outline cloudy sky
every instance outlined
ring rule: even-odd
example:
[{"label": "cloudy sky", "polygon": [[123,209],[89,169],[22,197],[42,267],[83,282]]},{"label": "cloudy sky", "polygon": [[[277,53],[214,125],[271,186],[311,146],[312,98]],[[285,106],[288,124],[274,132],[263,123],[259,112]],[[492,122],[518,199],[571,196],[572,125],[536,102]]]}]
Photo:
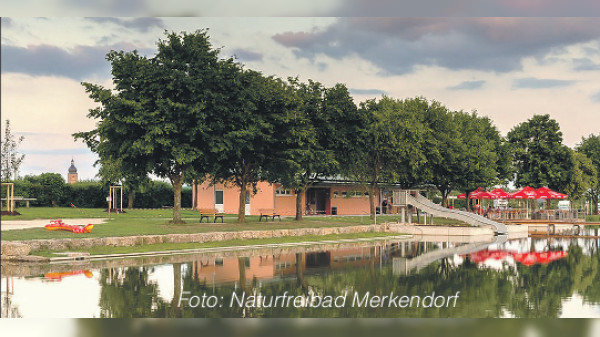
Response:
[{"label": "cloudy sky", "polygon": [[[191,31],[208,28],[213,46],[222,47],[221,57],[235,56],[249,68],[280,77],[297,76],[304,80],[310,78],[331,86],[338,82],[345,83],[352,92],[356,103],[385,94],[397,98],[421,96],[440,101],[452,110],[473,111],[490,117],[503,134],[535,114],[549,114],[559,122],[567,145],[573,146],[584,136],[600,133],[600,18],[578,17],[590,12],[600,16],[598,1],[583,1],[579,7],[564,7],[564,1],[532,1],[525,7],[518,1],[488,1],[486,7],[476,6],[472,0],[457,1],[458,7],[437,7],[435,12],[426,15],[426,7],[414,6],[407,12],[400,12],[396,1],[379,1],[377,7],[364,0],[338,1],[305,1],[291,9],[280,1],[263,1],[273,5],[258,13],[250,1],[241,0],[227,10],[218,5],[185,7],[183,1],[179,11],[160,7],[162,2],[146,1],[114,2],[112,7],[93,8],[95,2],[55,0],[60,3],[86,3],[87,12],[70,12],[71,18],[51,17],[38,18],[20,17],[18,8],[12,8],[15,17],[3,18],[1,26],[1,94],[2,122],[9,118],[14,132],[26,138],[19,148],[26,156],[20,175],[48,172],[66,173],[73,157],[82,179],[92,179],[98,170],[92,166],[96,158],[82,143],[73,141],[71,133],[92,129],[95,123],[86,117],[88,110],[96,105],[84,93],[81,80],[111,86],[110,68],[104,57],[109,50],[137,50],[149,56],[155,52],[155,44],[165,31]],[[212,17],[83,17],[83,15],[110,15],[116,8],[125,15],[132,13],[178,15],[204,15]],[[521,17],[516,13],[534,14],[541,13],[535,17]],[[459,17],[454,14],[461,10],[468,14]],[[548,17],[567,14],[572,17]]]}]

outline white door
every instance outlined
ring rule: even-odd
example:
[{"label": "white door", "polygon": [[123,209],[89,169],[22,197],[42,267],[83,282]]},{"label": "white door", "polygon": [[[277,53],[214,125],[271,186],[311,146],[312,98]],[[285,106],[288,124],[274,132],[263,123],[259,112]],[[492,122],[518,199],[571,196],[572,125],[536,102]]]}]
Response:
[{"label": "white door", "polygon": [[215,190],[215,204],[214,206],[217,212],[222,213],[224,213],[223,192],[223,190]]}]

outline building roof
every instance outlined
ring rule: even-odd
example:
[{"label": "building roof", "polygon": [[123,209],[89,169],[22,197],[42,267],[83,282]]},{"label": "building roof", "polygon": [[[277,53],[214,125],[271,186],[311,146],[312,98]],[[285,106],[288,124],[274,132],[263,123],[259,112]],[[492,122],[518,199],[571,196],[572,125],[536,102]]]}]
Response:
[{"label": "building roof", "polygon": [[74,165],[74,161],[72,158],[71,165],[68,170],[68,173],[77,173],[77,169]]}]

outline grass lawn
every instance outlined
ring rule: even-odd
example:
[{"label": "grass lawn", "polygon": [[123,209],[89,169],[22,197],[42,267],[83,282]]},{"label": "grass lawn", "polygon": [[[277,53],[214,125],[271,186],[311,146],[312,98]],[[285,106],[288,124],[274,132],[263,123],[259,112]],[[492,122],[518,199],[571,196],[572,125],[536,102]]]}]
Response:
[{"label": "grass lawn", "polygon": [[586,221],[589,222],[600,222],[600,215],[586,215]]},{"label": "grass lawn", "polygon": [[[316,235],[276,238],[219,241],[204,243],[167,243],[126,247],[118,247],[100,246],[94,247],[84,251],[93,255],[122,254],[167,251],[207,248],[242,246],[289,243],[314,242],[332,240],[346,240],[369,239],[402,236],[396,233],[368,232],[364,233],[351,233],[347,234],[315,236]],[[65,256],[56,251],[40,250],[32,252],[32,255],[50,257]],[[85,252],[82,250],[72,250],[69,252]]]},{"label": "grass lawn", "polygon": [[[180,234],[222,231],[263,230],[301,228],[330,227],[374,224],[368,216],[312,216],[306,217],[301,221],[296,221],[291,217],[282,217],[282,221],[259,222],[258,216],[246,216],[246,223],[237,223],[237,215],[224,215],[224,224],[218,223],[199,223],[199,215],[197,211],[187,210],[182,210],[182,218],[187,223],[179,225],[168,224],[168,222],[172,217],[172,210],[167,209],[163,210],[130,210],[122,214],[112,214],[111,220],[104,224],[95,225],[91,234],[76,234],[64,231],[49,231],[43,228],[3,231],[1,240],[17,240],[67,238],[101,237],[143,235]],[[107,213],[100,209],[54,208],[32,208],[19,208],[22,215],[18,216],[2,217],[2,220],[32,219],[87,218],[107,218]],[[377,216],[377,223],[396,222],[400,220],[399,216],[391,215]],[[435,218],[434,224],[458,225],[462,222],[449,219]]]}]

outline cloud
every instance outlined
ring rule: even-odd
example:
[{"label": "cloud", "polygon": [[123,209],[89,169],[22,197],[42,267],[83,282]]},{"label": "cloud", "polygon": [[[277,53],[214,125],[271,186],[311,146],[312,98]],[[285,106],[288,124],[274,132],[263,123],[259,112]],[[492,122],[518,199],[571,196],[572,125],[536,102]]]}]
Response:
[{"label": "cloud", "polygon": [[263,57],[262,53],[254,52],[249,50],[238,48],[234,50],[233,49],[233,53],[236,57],[238,59],[241,61],[262,61]]},{"label": "cloud", "polygon": [[13,20],[10,18],[2,17],[0,20],[1,26],[4,28],[8,28],[13,26]]},{"label": "cloud", "polygon": [[577,16],[588,17],[600,15],[600,3],[596,0],[579,0],[575,2],[560,0],[488,0],[484,1],[472,0],[421,0],[417,1],[409,0],[346,0],[326,15],[332,16],[361,17],[373,16],[384,17],[436,17],[474,17],[478,16],[483,17],[560,17]]},{"label": "cloud", "polygon": [[474,90],[482,88],[486,81],[482,80],[477,80],[473,81],[465,81],[457,85],[448,87],[447,89],[452,90]]},{"label": "cloud", "polygon": [[60,76],[81,80],[91,75],[101,73],[110,74],[110,66],[108,62],[104,60],[106,54],[109,50],[105,47],[100,47],[80,46],[68,51],[58,47],[49,45],[43,45],[29,46],[25,48],[12,46],[2,46],[2,73],[11,72],[22,73],[37,76],[49,75]]},{"label": "cloud", "polygon": [[529,78],[522,78],[513,80],[513,84],[512,87],[516,89],[545,89],[561,87],[565,87],[574,84],[574,81],[565,80],[549,79],[540,79],[531,77]]},{"label": "cloud", "polygon": [[273,40],[291,49],[297,57],[312,60],[320,54],[339,60],[356,55],[372,63],[381,69],[382,73],[396,75],[409,73],[419,66],[436,66],[456,70],[466,69],[499,72],[506,72],[521,69],[523,59],[527,57],[542,57],[552,51],[575,44],[596,40],[600,37],[600,18],[368,18],[341,18],[325,29],[306,32],[286,32],[274,35]]},{"label": "cloud", "polygon": [[360,89],[350,88],[349,90],[352,95],[379,95],[377,96],[387,95],[387,92],[379,89]]},{"label": "cloud", "polygon": [[[2,73],[20,73],[35,76],[56,76],[70,78],[79,81],[87,79],[90,76],[99,75],[103,77],[110,77],[110,63],[104,59],[106,55],[111,49],[118,50],[133,50],[132,46],[127,45],[99,46],[77,46],[68,50],[56,46],[48,45],[34,45],[26,47],[21,47],[6,45],[1,48],[2,65]],[[141,49],[139,54],[144,55],[151,53],[151,51],[147,49]]]},{"label": "cloud", "polygon": [[92,18],[87,18],[87,20],[102,24],[106,23],[110,23],[126,28],[135,30],[141,32],[147,32],[154,28],[164,28],[164,24],[162,20],[163,19],[150,17],[127,19],[118,18],[100,17],[94,17]]},{"label": "cloud", "polygon": [[595,71],[600,70],[600,63],[597,63],[588,58],[580,58],[578,59],[574,59],[573,61],[574,65],[573,69],[577,71]]},{"label": "cloud", "polygon": [[600,103],[600,91],[591,96],[592,101],[599,103]]}]

